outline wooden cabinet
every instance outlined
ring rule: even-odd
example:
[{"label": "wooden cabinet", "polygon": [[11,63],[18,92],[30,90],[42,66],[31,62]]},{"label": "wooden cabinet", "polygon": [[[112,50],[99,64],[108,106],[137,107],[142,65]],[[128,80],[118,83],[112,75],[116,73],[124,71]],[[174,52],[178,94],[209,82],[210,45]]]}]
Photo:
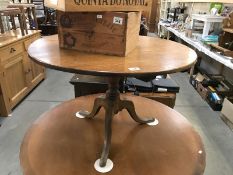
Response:
[{"label": "wooden cabinet", "polygon": [[[39,31],[31,31],[27,36],[15,38],[15,41],[11,36],[11,42],[6,43],[6,40],[0,43],[0,66],[1,70],[0,79],[1,86],[0,97],[0,116],[8,116],[12,108],[16,106],[39,82],[45,78],[44,67],[41,66],[30,60],[27,53],[27,49],[30,44],[37,39],[41,37]],[[10,36],[5,34],[6,39]],[[1,46],[2,43],[2,48]]]},{"label": "wooden cabinet", "polygon": [[3,64],[2,69],[3,67],[3,85],[5,86],[8,99],[11,107],[15,106],[20,99],[22,99],[22,97],[26,95],[26,91],[27,92],[29,87],[29,83],[26,80],[26,70],[24,54],[22,53],[14,57],[7,62]]}]

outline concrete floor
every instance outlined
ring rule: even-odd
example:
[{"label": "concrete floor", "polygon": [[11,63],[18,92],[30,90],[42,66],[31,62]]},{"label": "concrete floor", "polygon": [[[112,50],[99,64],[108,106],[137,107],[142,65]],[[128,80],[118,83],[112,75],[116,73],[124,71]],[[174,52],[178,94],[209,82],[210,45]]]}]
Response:
[{"label": "concrete floor", "polygon": [[[41,114],[62,102],[69,99],[74,98],[73,87],[68,83],[73,74],[60,72],[53,70],[47,70],[47,79],[40,84],[24,101],[17,106],[13,112],[11,117],[5,118],[0,118],[0,122],[2,125],[0,128],[0,175],[22,175],[19,163],[19,150],[21,142],[26,131],[33,121],[41,115]],[[185,73],[178,73],[171,76],[181,87],[180,93],[177,95],[177,99],[175,109],[185,116],[193,125],[202,137],[205,147],[207,155],[207,164],[205,172],[205,175],[233,175],[233,133],[222,121],[219,117],[219,113],[212,111],[209,107],[201,98],[188,82],[188,75]]]}]

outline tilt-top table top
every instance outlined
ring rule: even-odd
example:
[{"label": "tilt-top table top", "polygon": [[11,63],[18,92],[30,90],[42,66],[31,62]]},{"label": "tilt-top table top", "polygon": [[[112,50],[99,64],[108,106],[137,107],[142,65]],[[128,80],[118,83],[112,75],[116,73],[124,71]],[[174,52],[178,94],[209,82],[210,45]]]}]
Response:
[{"label": "tilt-top table top", "polygon": [[[187,120],[181,115],[174,110],[160,103],[138,96],[124,96],[133,101],[140,116],[156,116],[160,123],[156,126],[140,125],[129,117],[126,110],[121,111],[114,117],[113,126],[113,133],[111,149],[109,156],[114,163],[114,168],[106,175],[203,175],[205,167],[205,152],[203,144],[200,137]],[[103,134],[104,110],[100,110],[96,117],[92,119],[80,119],[75,116],[76,111],[84,108],[88,110],[92,109],[92,103],[100,94],[81,97],[61,104],[47,112],[37,119],[27,132],[21,145],[20,158],[24,175],[101,175],[101,173],[97,172],[93,166],[96,159],[98,159],[103,139]]]},{"label": "tilt-top table top", "polygon": [[58,36],[56,35],[43,38],[36,41],[31,44],[28,50],[29,56],[35,61],[47,67],[63,71],[74,73],[78,73],[91,75],[108,76],[125,76],[150,75],[154,75],[172,73],[184,70],[192,66],[195,62],[197,58],[195,51],[181,44],[174,42],[151,37],[140,36],[138,44],[136,48],[125,57],[98,54],[92,53],[80,52],[75,50],[61,49],[59,47]]}]

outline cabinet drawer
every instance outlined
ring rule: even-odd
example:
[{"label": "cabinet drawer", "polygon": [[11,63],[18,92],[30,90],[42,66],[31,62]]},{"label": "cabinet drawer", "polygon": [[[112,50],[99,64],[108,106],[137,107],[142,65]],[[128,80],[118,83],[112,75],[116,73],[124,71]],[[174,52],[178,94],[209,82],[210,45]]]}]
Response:
[{"label": "cabinet drawer", "polygon": [[24,40],[24,45],[26,52],[31,43],[40,38],[38,37],[41,35],[37,35],[37,36],[32,37],[29,39],[25,41]]},{"label": "cabinet drawer", "polygon": [[17,43],[19,44],[16,44],[6,47],[1,50],[1,56],[0,54],[1,60],[1,62],[3,62],[10,58],[11,58],[23,52],[24,50],[23,44],[21,43]]}]

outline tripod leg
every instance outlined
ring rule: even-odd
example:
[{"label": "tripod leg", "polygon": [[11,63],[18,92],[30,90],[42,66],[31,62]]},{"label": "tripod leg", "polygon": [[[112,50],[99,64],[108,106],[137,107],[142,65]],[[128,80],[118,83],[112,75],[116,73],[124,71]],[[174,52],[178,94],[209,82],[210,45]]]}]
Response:
[{"label": "tripod leg", "polygon": [[106,108],[105,119],[105,135],[104,144],[100,160],[99,165],[100,167],[104,167],[106,164],[108,157],[111,143],[112,127],[112,120],[114,113],[114,109],[113,109],[114,107],[112,103],[111,105],[110,105]]},{"label": "tripod leg", "polygon": [[120,108],[123,109],[125,108],[128,112],[132,118],[134,120],[139,123],[144,124],[149,123],[154,121],[155,119],[152,118],[148,119],[141,119],[136,113],[134,105],[132,101],[126,100],[122,100],[121,103]]},{"label": "tripod leg", "polygon": [[104,107],[104,98],[103,98],[99,97],[101,98],[96,98],[94,102],[93,108],[91,112],[90,113],[85,111],[81,111],[78,113],[86,118],[94,118],[95,116],[96,115],[97,115],[100,110],[103,105]]}]

